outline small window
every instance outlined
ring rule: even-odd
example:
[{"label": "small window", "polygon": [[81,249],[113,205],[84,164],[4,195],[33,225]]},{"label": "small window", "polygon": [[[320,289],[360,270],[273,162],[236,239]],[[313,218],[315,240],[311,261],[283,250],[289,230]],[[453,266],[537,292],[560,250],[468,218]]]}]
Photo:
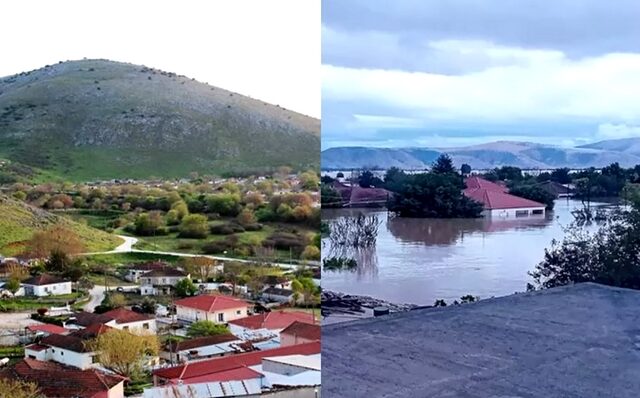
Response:
[{"label": "small window", "polygon": [[33,355],[29,355],[27,356],[31,359],[35,359],[34,360],[37,358]]},{"label": "small window", "polygon": [[241,310],[237,310],[236,313],[238,315],[239,315],[243,312]]},{"label": "small window", "polygon": [[143,329],[149,329],[149,325],[148,323],[144,323],[143,325]]},{"label": "small window", "polygon": [[61,351],[60,354],[62,356],[64,356],[64,351]]},{"label": "small window", "polygon": [[52,353],[55,353],[55,349],[52,348]]},{"label": "small window", "polygon": [[218,321],[220,322],[224,322],[224,313],[219,313],[218,316]]},{"label": "small window", "polygon": [[516,210],[515,215],[517,217],[527,217],[529,215],[529,211],[527,210]]},{"label": "small window", "polygon": [[97,363],[98,361],[98,357],[97,355],[93,355],[92,357],[91,355],[91,362],[93,363]]},{"label": "small window", "polygon": [[543,210],[541,209],[535,209],[537,210],[532,210],[531,214],[534,215],[538,215],[543,214]]},{"label": "small window", "polygon": [[123,326],[123,330],[128,330],[129,328],[129,326]]}]

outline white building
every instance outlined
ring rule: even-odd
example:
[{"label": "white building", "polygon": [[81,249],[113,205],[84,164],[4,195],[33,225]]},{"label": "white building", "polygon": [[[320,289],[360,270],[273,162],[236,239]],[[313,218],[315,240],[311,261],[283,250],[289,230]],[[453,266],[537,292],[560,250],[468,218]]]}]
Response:
[{"label": "white building", "polygon": [[116,329],[125,330],[135,334],[156,334],[157,330],[156,318],[145,314],[142,314],[122,308],[118,308],[101,314],[102,316],[111,319],[103,323],[106,325]]},{"label": "white building", "polygon": [[141,295],[170,295],[174,289],[176,284],[181,280],[186,278],[190,278],[190,275],[176,268],[163,268],[161,269],[157,269],[141,274],[138,278],[140,285]]},{"label": "white building", "polygon": [[72,283],[56,276],[46,274],[42,274],[28,279],[22,282],[22,286],[24,289],[24,294],[27,296],[36,296],[41,297],[53,295],[57,295],[72,294]]},{"label": "white building", "polygon": [[41,339],[39,343],[29,345],[25,347],[25,358],[35,359],[42,361],[53,361],[84,370],[97,366],[96,353],[90,350],[85,343],[86,341],[76,336],[68,335],[52,334]]},{"label": "white building", "polygon": [[466,188],[463,192],[465,196],[478,202],[482,203],[484,209],[482,214],[486,217],[502,219],[520,218],[534,216],[544,216],[546,205],[541,203],[509,194],[507,188],[476,176],[465,179]]},{"label": "white building", "polygon": [[207,320],[218,323],[226,323],[233,320],[243,318],[248,316],[249,304],[245,301],[226,296],[218,295],[201,295],[182,299],[175,302],[177,318],[179,320],[189,322],[195,322],[201,320]]}]

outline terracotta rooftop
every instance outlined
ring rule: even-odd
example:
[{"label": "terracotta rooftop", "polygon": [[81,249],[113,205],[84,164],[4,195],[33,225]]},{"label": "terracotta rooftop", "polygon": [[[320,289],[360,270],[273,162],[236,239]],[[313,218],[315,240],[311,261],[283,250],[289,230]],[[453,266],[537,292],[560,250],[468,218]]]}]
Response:
[{"label": "terracotta rooftop", "polygon": [[488,210],[497,209],[531,208],[532,207],[546,207],[544,204],[506,193],[492,190],[482,189],[467,189],[463,191],[465,196],[483,204],[484,208]]},{"label": "terracotta rooftop", "polygon": [[65,334],[69,332],[70,331],[60,326],[52,324],[39,324],[37,325],[30,325],[26,328],[30,331],[35,332],[43,332],[51,334]]},{"label": "terracotta rooftop", "polygon": [[68,282],[68,281],[56,276],[47,274],[42,274],[28,279],[22,282],[24,284],[41,286],[44,285],[53,284],[57,283]]},{"label": "terracotta rooftop", "polygon": [[54,347],[68,350],[80,353],[91,352],[91,350],[86,346],[85,341],[81,338],[76,336],[68,335],[52,334],[41,339],[40,345],[50,346]]},{"label": "terracotta rooftop", "polygon": [[229,323],[242,327],[250,329],[269,329],[273,330],[278,329],[283,329],[295,322],[314,323],[314,319],[313,315],[305,312],[297,311],[272,311],[265,313],[259,314],[235,320],[229,321]]},{"label": "terracotta rooftop", "polygon": [[473,176],[474,177],[469,177],[465,179],[465,184],[467,189],[485,189],[490,191],[503,192],[507,192],[508,190],[506,187],[479,177]]},{"label": "terracotta rooftop", "polygon": [[188,383],[195,379],[199,381],[204,377],[214,377],[218,374],[235,369],[261,364],[263,358],[269,357],[300,354],[298,355],[306,355],[319,354],[321,350],[320,342],[308,343],[276,348],[262,351],[256,351],[189,363],[174,367],[159,369],[153,372],[155,376],[163,379],[174,380],[181,380]]},{"label": "terracotta rooftop", "polygon": [[321,340],[321,328],[319,325],[306,323],[302,322],[296,321],[280,332],[281,335],[285,334],[290,335],[296,337],[300,337],[309,340]]},{"label": "terracotta rooftop", "polygon": [[182,306],[202,310],[208,312],[213,312],[228,309],[248,307],[250,305],[245,301],[222,295],[197,295],[199,296],[190,297],[175,301],[174,304],[177,306]]},{"label": "terracotta rooftop", "polygon": [[125,379],[121,377],[104,374],[96,370],[82,370],[51,362],[46,362],[25,358],[11,368],[7,368],[0,371],[0,377],[31,382],[35,382],[43,396],[52,397],[102,398],[107,396],[107,392]]},{"label": "terracotta rooftop", "polygon": [[99,323],[95,323],[90,325],[83,329],[79,329],[69,334],[70,336],[74,336],[83,339],[92,339],[108,331],[114,329],[104,324]]},{"label": "terracotta rooftop", "polygon": [[76,318],[74,322],[75,324],[86,327],[93,324],[102,324],[111,321],[112,319],[108,317],[103,314],[98,314],[82,311],[73,314],[72,316]]},{"label": "terracotta rooftop", "polygon": [[109,318],[111,320],[115,320],[119,324],[129,323],[133,322],[149,320],[154,318],[150,316],[145,314],[141,314],[133,311],[122,308],[116,308],[118,309],[111,310],[104,313],[102,315]]},{"label": "terracotta rooftop", "polygon": [[166,267],[164,268],[160,268],[152,270],[141,275],[141,277],[160,277],[164,276],[171,277],[184,277],[188,275],[184,272],[174,267]]}]

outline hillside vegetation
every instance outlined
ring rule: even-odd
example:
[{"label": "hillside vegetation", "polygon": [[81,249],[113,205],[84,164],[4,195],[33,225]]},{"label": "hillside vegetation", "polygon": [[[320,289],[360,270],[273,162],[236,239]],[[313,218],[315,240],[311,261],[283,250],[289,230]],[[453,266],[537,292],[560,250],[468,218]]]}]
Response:
[{"label": "hillside vegetation", "polygon": [[192,172],[215,173],[259,172],[285,165],[299,170],[319,166],[320,136],[319,120],[178,75],[142,66],[103,60],[83,60],[63,62],[36,70],[0,79],[0,157],[24,165],[72,180],[162,177],[183,177]]},{"label": "hillside vegetation", "polygon": [[42,230],[52,225],[61,224],[75,231],[82,240],[88,251],[104,251],[112,249],[121,243],[121,238],[73,221],[67,218],[58,216],[43,210],[12,199],[5,196],[0,195],[0,255],[16,255],[24,249],[25,242],[31,238],[34,232]]}]

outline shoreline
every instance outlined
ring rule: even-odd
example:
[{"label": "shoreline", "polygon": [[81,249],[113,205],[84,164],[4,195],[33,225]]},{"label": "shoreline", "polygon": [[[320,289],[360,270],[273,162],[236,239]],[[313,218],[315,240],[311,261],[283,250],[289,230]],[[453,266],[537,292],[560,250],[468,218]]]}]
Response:
[{"label": "shoreline", "polygon": [[326,290],[323,290],[321,296],[321,308],[322,324],[324,325],[369,318],[374,316],[373,309],[376,307],[384,307],[388,309],[390,313],[404,312],[413,310],[419,308],[426,308],[431,306],[421,306],[414,304],[402,303],[394,303],[368,296],[343,293]]}]

